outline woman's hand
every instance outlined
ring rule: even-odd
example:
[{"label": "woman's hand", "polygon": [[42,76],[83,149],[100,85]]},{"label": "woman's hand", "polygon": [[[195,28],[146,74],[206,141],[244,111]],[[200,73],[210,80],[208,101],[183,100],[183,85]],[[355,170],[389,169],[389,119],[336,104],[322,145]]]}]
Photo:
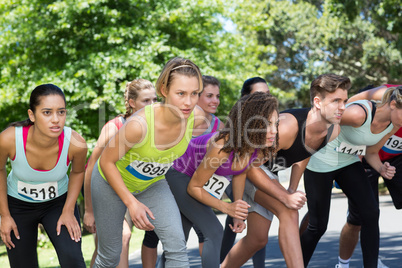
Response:
[{"label": "woman's hand", "polygon": [[245,220],[247,218],[248,214],[248,208],[251,206],[244,201],[239,199],[232,203],[227,203],[227,207],[225,213],[232,217],[232,218],[236,218],[241,220]]},{"label": "woman's hand", "polygon": [[300,191],[292,192],[292,190],[288,188],[289,194],[286,199],[285,203],[284,203],[287,208],[292,209],[298,210],[302,208],[307,200],[306,195],[304,192]]},{"label": "woman's hand", "polygon": [[95,220],[93,212],[86,212],[84,213],[83,224],[84,226],[87,231],[91,233],[96,233],[96,229]]},{"label": "woman's hand", "polygon": [[142,203],[136,200],[128,209],[129,209],[130,216],[132,220],[135,227],[141,230],[150,231],[154,229],[155,228],[151,223],[148,218],[147,215],[152,219],[154,220],[155,219],[152,212],[151,212],[149,208]]},{"label": "woman's hand", "polygon": [[237,233],[241,233],[246,227],[246,225],[244,221],[236,218],[233,218],[233,227],[230,223],[229,226],[233,232]]},{"label": "woman's hand", "polygon": [[80,225],[74,215],[74,213],[69,212],[65,212],[63,211],[57,223],[56,232],[57,230],[57,235],[59,235],[61,231],[61,226],[64,225],[69,233],[72,240],[76,242],[80,241],[81,237],[81,229]]},{"label": "woman's hand", "polygon": [[15,246],[11,240],[11,231],[13,231],[16,238],[20,240],[18,229],[16,224],[14,220],[11,216],[2,216],[1,219],[1,223],[0,230],[1,238],[8,249],[10,250],[15,247]]},{"label": "woman's hand", "polygon": [[396,168],[395,167],[390,165],[388,162],[384,162],[384,163],[380,168],[379,172],[382,177],[390,180],[391,179],[392,179],[396,172]]}]

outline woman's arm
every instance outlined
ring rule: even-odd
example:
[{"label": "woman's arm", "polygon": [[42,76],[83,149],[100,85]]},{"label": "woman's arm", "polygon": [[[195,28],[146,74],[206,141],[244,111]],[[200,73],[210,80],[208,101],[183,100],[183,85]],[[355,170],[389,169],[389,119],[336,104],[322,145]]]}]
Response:
[{"label": "woman's arm", "polygon": [[379,151],[384,145],[391,136],[397,132],[399,128],[395,127],[394,127],[391,132],[386,135],[376,144],[372,146],[368,146],[367,149],[366,155],[364,157],[369,164],[373,168],[384,178],[388,179],[392,179],[396,171],[395,167],[392,166],[387,162],[382,163],[382,162],[379,157]]},{"label": "woman's arm", "polygon": [[372,89],[361,92],[355,95],[348,99],[348,103],[358,100],[364,100],[362,99],[371,100],[381,100],[384,93],[387,89],[388,88],[384,85],[377,87]]},{"label": "woman's arm", "polygon": [[296,192],[299,185],[299,182],[306,168],[309,161],[310,157],[303,160],[293,164],[291,167],[291,171],[290,180],[288,191],[291,193],[292,193]]},{"label": "woman's arm", "polygon": [[145,121],[142,116],[144,112],[140,112],[129,119],[117,133],[112,137],[102,153],[99,162],[101,169],[109,184],[121,199],[128,209],[134,224],[138,229],[145,230],[153,230],[154,227],[147,218],[147,214],[153,219],[155,219],[151,211],[143,204],[136,199],[127,188],[119,171],[116,166],[116,162],[120,159],[136,144],[142,141],[146,133],[147,129]]},{"label": "woman's arm", "polygon": [[71,161],[71,168],[69,177],[67,197],[64,205],[62,213],[58,221],[56,230],[58,235],[60,234],[62,224],[65,225],[72,239],[78,242],[81,237],[81,230],[80,223],[76,219],[74,215],[74,211],[77,199],[82,187],[84,178],[85,164],[86,160],[87,148],[85,140],[76,132],[72,130],[71,140],[68,154]]},{"label": "woman's arm", "polygon": [[11,240],[11,231],[13,231],[15,236],[20,240],[18,229],[16,224],[11,215],[8,207],[7,190],[7,175],[6,168],[7,158],[13,158],[15,155],[15,127],[10,127],[2,132],[0,135],[0,218],[1,216],[0,225],[0,232],[1,238],[5,244],[8,249],[15,248],[15,246]]},{"label": "woman's arm", "polygon": [[293,209],[300,209],[304,204],[306,200],[305,194],[298,191],[294,193],[290,193],[276,180],[269,177],[261,168],[257,167],[251,167],[247,173],[247,178],[261,191],[268,195],[273,197],[283,203],[287,207]]},{"label": "woman's arm", "polygon": [[117,133],[118,129],[115,124],[109,123],[104,126],[98,139],[95,147],[88,161],[87,167],[85,171],[84,187],[85,209],[84,217],[83,222],[85,227],[89,232],[94,233],[96,232],[96,227],[93,212],[91,193],[91,177],[93,169],[103,150],[111,138]]},{"label": "woman's arm", "polygon": [[223,141],[222,139],[210,145],[206,154],[189,182],[187,190],[189,194],[200,202],[206,205],[228,214],[232,217],[242,219],[242,220],[246,219],[248,212],[248,204],[239,197],[240,193],[236,193],[236,198],[239,199],[232,203],[227,203],[210,195],[203,187],[205,184],[212,176],[219,166],[223,164],[228,159],[229,153],[219,152],[220,148],[214,145],[223,146]]},{"label": "woman's arm", "polygon": [[[354,104],[347,107],[344,112],[341,119],[341,126],[351,126],[356,128],[359,127],[364,124],[369,112],[364,106],[364,108],[359,105],[354,105]],[[372,105],[369,101],[369,105],[371,106]]]}]

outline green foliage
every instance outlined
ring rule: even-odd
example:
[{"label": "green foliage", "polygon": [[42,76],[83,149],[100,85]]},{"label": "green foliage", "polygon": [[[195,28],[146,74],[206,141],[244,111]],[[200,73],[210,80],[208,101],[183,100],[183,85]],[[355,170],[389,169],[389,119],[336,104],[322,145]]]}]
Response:
[{"label": "green foliage", "polygon": [[189,58],[199,65],[203,73],[215,76],[222,80],[223,104],[219,112],[225,115],[237,97],[242,80],[255,73],[255,66],[248,66],[248,71],[243,68],[248,62],[248,55],[254,52],[243,48],[246,42],[241,36],[223,31],[222,23],[225,4],[220,1],[201,1],[103,0],[55,1],[33,0],[0,1],[0,59],[5,64],[0,67],[0,113],[4,116],[0,126],[3,130],[8,123],[26,118],[27,103],[30,91],[37,85],[43,83],[54,83],[64,90],[67,98],[69,114],[68,124],[82,134],[92,144],[98,136],[100,129],[107,120],[124,111],[123,98],[124,87],[126,82],[139,77],[155,82],[164,64],[172,57],[179,56]]},{"label": "green foliage", "polygon": [[[350,77],[353,84],[352,93],[369,84],[379,85],[385,83],[400,83],[402,57],[401,52],[398,48],[400,15],[395,17],[395,10],[383,9],[383,16],[389,17],[394,26],[390,28],[373,19],[378,10],[374,10],[378,5],[389,6],[392,0],[376,5],[361,6],[365,1],[344,1],[340,0],[314,1],[284,1],[265,0],[261,1],[244,1],[239,4],[232,17],[239,30],[252,39],[256,39],[260,47],[260,60],[276,67],[272,73],[266,76],[271,85],[283,91],[296,90],[297,98],[293,102],[289,102],[287,106],[309,106],[309,85],[314,78],[323,73],[331,72]],[[372,16],[364,16],[359,13],[351,19],[349,12],[356,13],[356,9]]]},{"label": "green foliage", "polygon": [[[0,60],[0,113],[2,117],[0,128],[4,129],[8,123],[26,118],[27,103],[30,92],[36,85],[43,83],[53,83],[65,90],[68,103],[69,118],[67,123],[84,136],[91,148],[105,122],[124,111],[123,98],[125,83],[139,77],[155,82],[164,64],[172,57],[179,56],[189,58],[199,65],[203,74],[215,76],[222,81],[221,102],[218,114],[223,117],[238,98],[243,81],[251,76],[261,76],[269,81],[271,91],[278,97],[282,108],[309,105],[308,91],[310,82],[319,74],[331,72],[348,76],[352,79],[354,92],[368,84],[400,83],[401,67],[400,31],[401,27],[400,6],[396,0],[377,1],[311,0],[302,1],[248,0],[197,0],[170,1],[152,0],[29,0],[0,0]],[[232,29],[226,30],[229,24],[235,25]]]}]

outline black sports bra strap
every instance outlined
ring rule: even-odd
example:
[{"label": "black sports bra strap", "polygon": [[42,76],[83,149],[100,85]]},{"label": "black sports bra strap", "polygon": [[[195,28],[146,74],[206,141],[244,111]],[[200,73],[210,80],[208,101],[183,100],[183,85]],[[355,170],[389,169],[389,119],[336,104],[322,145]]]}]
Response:
[{"label": "black sports bra strap", "polygon": [[367,112],[365,108],[362,104],[358,103],[353,103],[354,105],[358,105],[359,106],[364,110],[365,114],[365,118],[364,122],[360,125],[362,125],[366,122],[368,114],[367,116]]},{"label": "black sports bra strap", "polygon": [[373,122],[374,117],[376,110],[376,103],[372,101],[371,100],[372,106],[372,117],[371,122]]}]

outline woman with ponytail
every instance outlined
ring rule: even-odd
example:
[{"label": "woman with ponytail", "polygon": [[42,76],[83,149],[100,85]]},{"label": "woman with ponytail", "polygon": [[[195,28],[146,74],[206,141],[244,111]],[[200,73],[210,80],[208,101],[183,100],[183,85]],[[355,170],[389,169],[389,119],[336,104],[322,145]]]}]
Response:
[{"label": "woman with ponytail", "polygon": [[156,83],[157,94],[162,97],[162,103],[157,103],[147,106],[130,117],[118,132],[111,139],[105,147],[93,169],[91,181],[92,201],[98,237],[98,254],[93,267],[116,267],[119,262],[122,244],[121,237],[125,211],[129,210],[130,217],[137,228],[143,230],[154,230],[162,243],[166,258],[166,267],[188,267],[189,264],[179,210],[173,196],[165,179],[165,175],[174,161],[184,153],[193,134],[193,128],[198,126],[205,115],[201,109],[197,108],[198,94],[202,89],[202,81],[200,69],[191,60],[180,58],[172,58],[165,66]]},{"label": "woman with ponytail", "polygon": [[[95,164],[108,142],[117,132],[131,115],[144,107],[157,101],[156,90],[150,81],[143,79],[136,79],[127,83],[124,96],[126,111],[124,115],[119,115],[105,124],[98,139],[95,147],[89,159],[85,174],[84,191],[85,202],[84,227],[91,233],[96,233],[96,226],[93,212],[91,196],[91,175]],[[123,223],[122,250],[120,257],[120,264],[116,267],[123,268],[128,268],[129,244],[131,236],[132,222],[127,212]],[[95,239],[95,250],[92,257],[91,264],[91,268],[97,255],[97,239]]]},{"label": "woman with ponytail", "polygon": [[[87,148],[84,139],[76,132],[65,125],[67,111],[65,97],[61,89],[53,84],[45,84],[37,87],[32,91],[30,98],[30,108],[28,112],[29,119],[19,122],[11,123],[9,127],[0,134],[0,209],[1,223],[0,228],[1,238],[6,246],[11,267],[39,267],[37,253],[38,224],[42,224],[57,253],[59,261],[61,267],[86,267],[81,250],[81,233],[80,220],[76,203],[84,178],[84,171]],[[7,158],[11,161],[12,170],[7,177],[6,168]],[[70,175],[67,174],[71,163]]]}]

